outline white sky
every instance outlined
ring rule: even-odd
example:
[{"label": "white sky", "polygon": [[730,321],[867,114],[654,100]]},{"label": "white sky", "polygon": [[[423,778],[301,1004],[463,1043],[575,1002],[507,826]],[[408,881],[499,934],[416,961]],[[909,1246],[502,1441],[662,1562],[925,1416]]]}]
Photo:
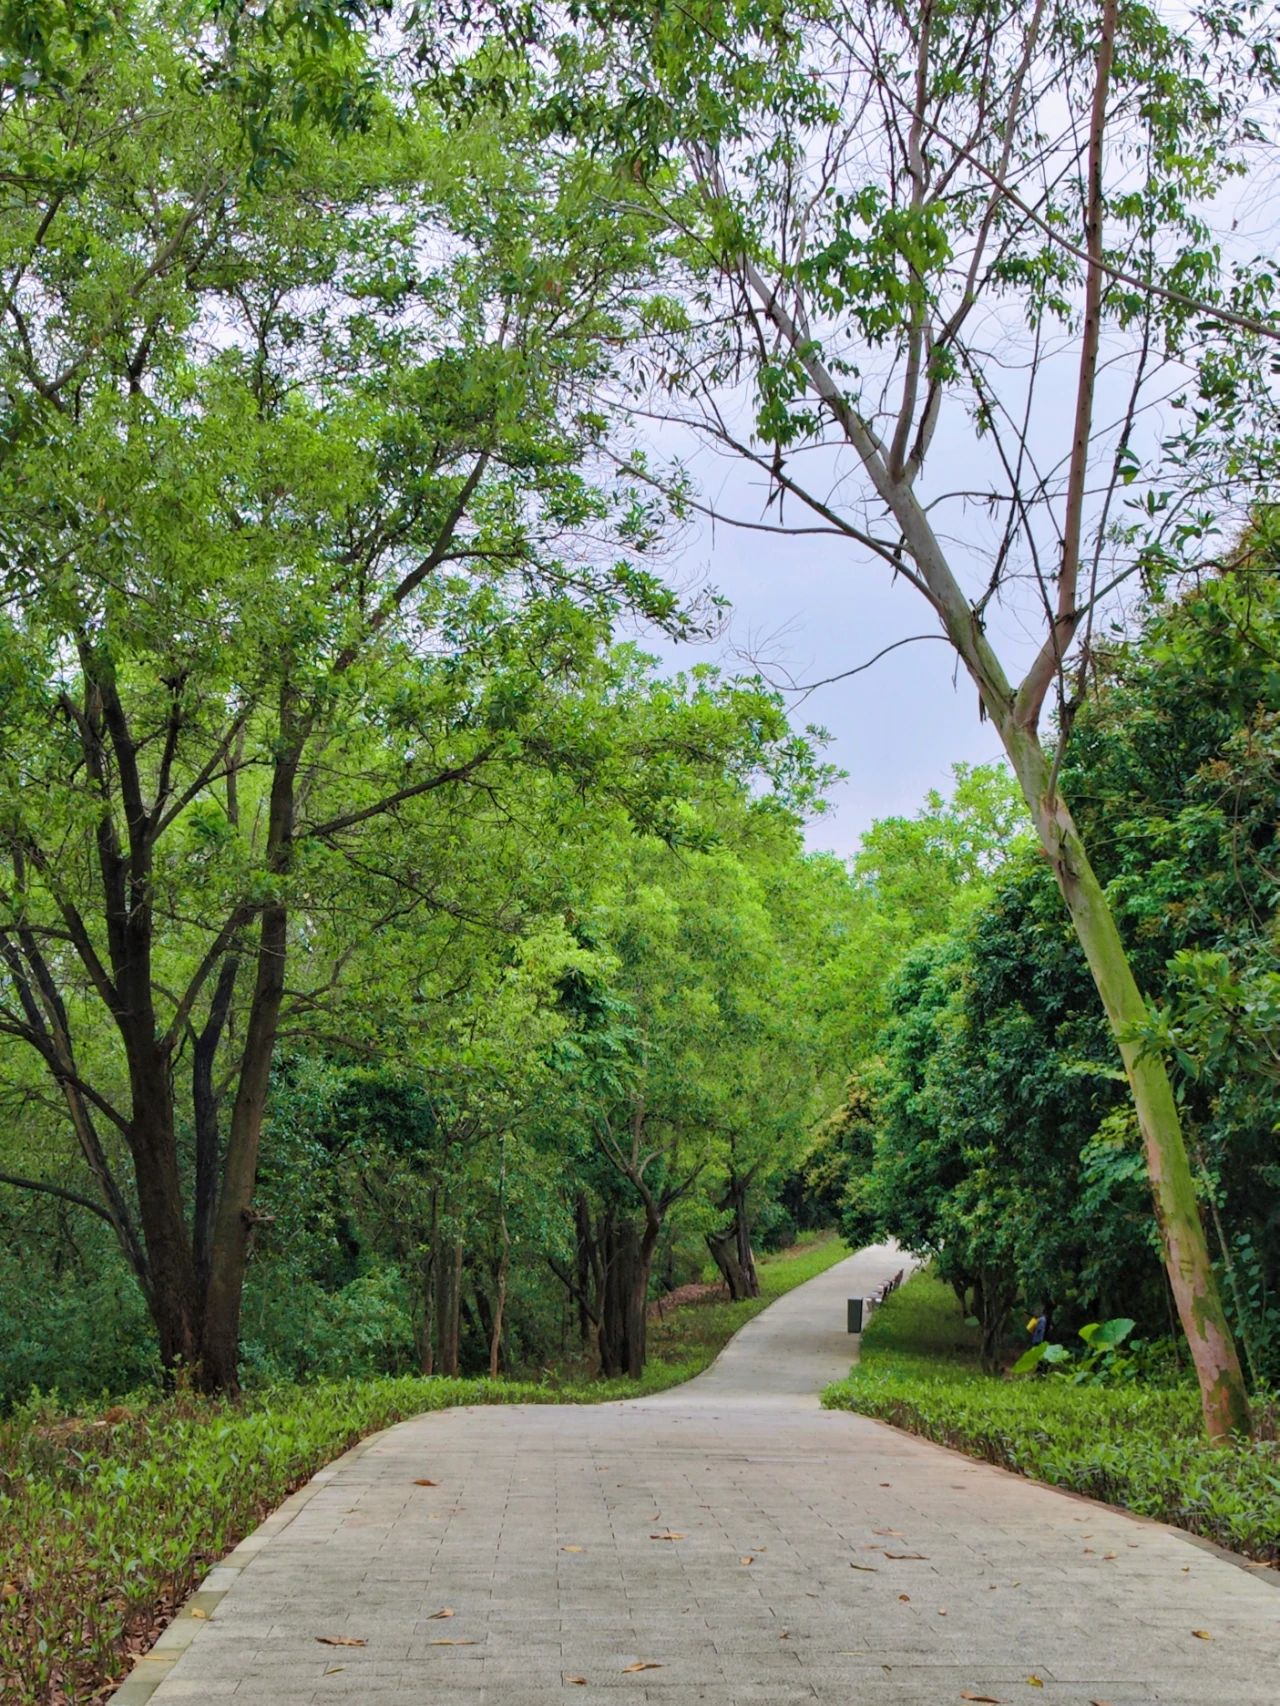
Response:
[{"label": "white sky", "polygon": [[[721,660],[730,672],[748,667],[743,653],[759,660],[768,675],[808,682],[851,668],[903,636],[934,629],[936,619],[906,582],[891,583],[889,571],[852,543],[830,537],[759,534],[707,523],[690,536],[676,569],[678,581],[705,580],[729,597],[734,606],[725,636],[704,645],[644,642],[674,668]],[[954,761],[989,762],[1002,756],[999,736],[978,718],[977,694],[946,643],[933,640],[903,647],[858,676],[791,699],[793,723],[820,723],[833,735],[826,755],[850,775],[832,794],[832,811],[809,826],[809,846],[849,854],[874,818],[917,811],[930,787],[946,788]],[[716,483],[737,499],[740,514],[759,514],[760,500],[742,471],[722,472]]]}]

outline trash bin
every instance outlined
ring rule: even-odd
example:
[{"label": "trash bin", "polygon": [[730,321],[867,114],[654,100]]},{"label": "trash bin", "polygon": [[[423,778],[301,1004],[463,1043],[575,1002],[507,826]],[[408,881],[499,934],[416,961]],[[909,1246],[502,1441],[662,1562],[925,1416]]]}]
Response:
[{"label": "trash bin", "polygon": [[863,1331],[864,1304],[865,1300],[860,1297],[848,1299],[848,1323],[847,1330],[849,1334],[859,1334]]}]

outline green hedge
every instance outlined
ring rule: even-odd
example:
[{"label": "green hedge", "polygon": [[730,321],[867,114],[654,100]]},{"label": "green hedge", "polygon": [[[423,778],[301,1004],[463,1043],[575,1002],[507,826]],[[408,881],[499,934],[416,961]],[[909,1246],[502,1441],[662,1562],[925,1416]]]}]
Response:
[{"label": "green hedge", "polygon": [[1280,1561],[1280,1446],[1273,1440],[1210,1446],[1202,1434],[1198,1396],[1193,1387],[1077,1386],[1048,1373],[1019,1379],[987,1377],[977,1368],[973,1334],[964,1325],[951,1289],[927,1274],[915,1277],[874,1314],[862,1341],[861,1360],[848,1379],[826,1390],[825,1405],[864,1413],[1005,1468],[1163,1520],[1261,1560]]}]

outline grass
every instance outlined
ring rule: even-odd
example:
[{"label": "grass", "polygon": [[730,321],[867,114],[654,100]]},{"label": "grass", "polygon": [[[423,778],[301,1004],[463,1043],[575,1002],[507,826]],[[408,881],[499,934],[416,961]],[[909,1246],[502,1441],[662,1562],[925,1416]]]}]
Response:
[{"label": "grass", "polygon": [[644,1395],[675,1385],[703,1370],[735,1331],[776,1297],[829,1267],[847,1252],[837,1238],[813,1239],[760,1264],[762,1297],[736,1304],[714,1302],[691,1305],[651,1324],[651,1361],[640,1381],[547,1380],[541,1382],[407,1377],[324,1383],[262,1391],[234,1405],[191,1397],[140,1398],[90,1416],[64,1417],[53,1404],[33,1403],[0,1424],[0,1699],[10,1706],[87,1706],[124,1674],[132,1654],[146,1647],[207,1568],[318,1469],[371,1432],[420,1413],[461,1404],[597,1402]]},{"label": "grass", "polygon": [[965,1326],[950,1287],[923,1273],[890,1297],[872,1318],[862,1339],[861,1360],[847,1379],[824,1392],[823,1404],[870,1415],[1007,1469],[1174,1524],[1261,1561],[1280,1562],[1280,1444],[1270,1440],[1210,1446],[1202,1433],[1198,1395],[1192,1386],[1076,1386],[1049,1374],[1019,1379],[986,1377],[977,1366],[976,1334]]}]

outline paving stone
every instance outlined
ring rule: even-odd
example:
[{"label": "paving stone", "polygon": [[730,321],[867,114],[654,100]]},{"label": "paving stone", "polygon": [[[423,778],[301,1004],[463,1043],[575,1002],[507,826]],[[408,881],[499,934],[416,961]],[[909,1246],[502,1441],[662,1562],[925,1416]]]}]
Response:
[{"label": "paving stone", "polygon": [[[1280,1593],[1275,1582],[1167,1530],[1023,1481],[866,1419],[819,1409],[817,1392],[846,1372],[855,1342],[844,1334],[845,1296],[866,1294],[904,1262],[892,1247],[864,1251],[780,1300],[745,1328],[702,1377],[661,1396],[622,1405],[466,1409],[430,1414],[389,1430],[318,1476],[214,1572],[207,1590],[221,1595],[208,1622],[176,1624],[161,1645],[188,1642],[151,1697],[154,1702],[245,1700],[260,1706],[429,1706],[651,1706],[848,1706],[944,1706],[968,1692],[1064,1706],[1274,1706],[1280,1662]],[[365,1648],[323,1648],[318,1635],[358,1635]]]}]

